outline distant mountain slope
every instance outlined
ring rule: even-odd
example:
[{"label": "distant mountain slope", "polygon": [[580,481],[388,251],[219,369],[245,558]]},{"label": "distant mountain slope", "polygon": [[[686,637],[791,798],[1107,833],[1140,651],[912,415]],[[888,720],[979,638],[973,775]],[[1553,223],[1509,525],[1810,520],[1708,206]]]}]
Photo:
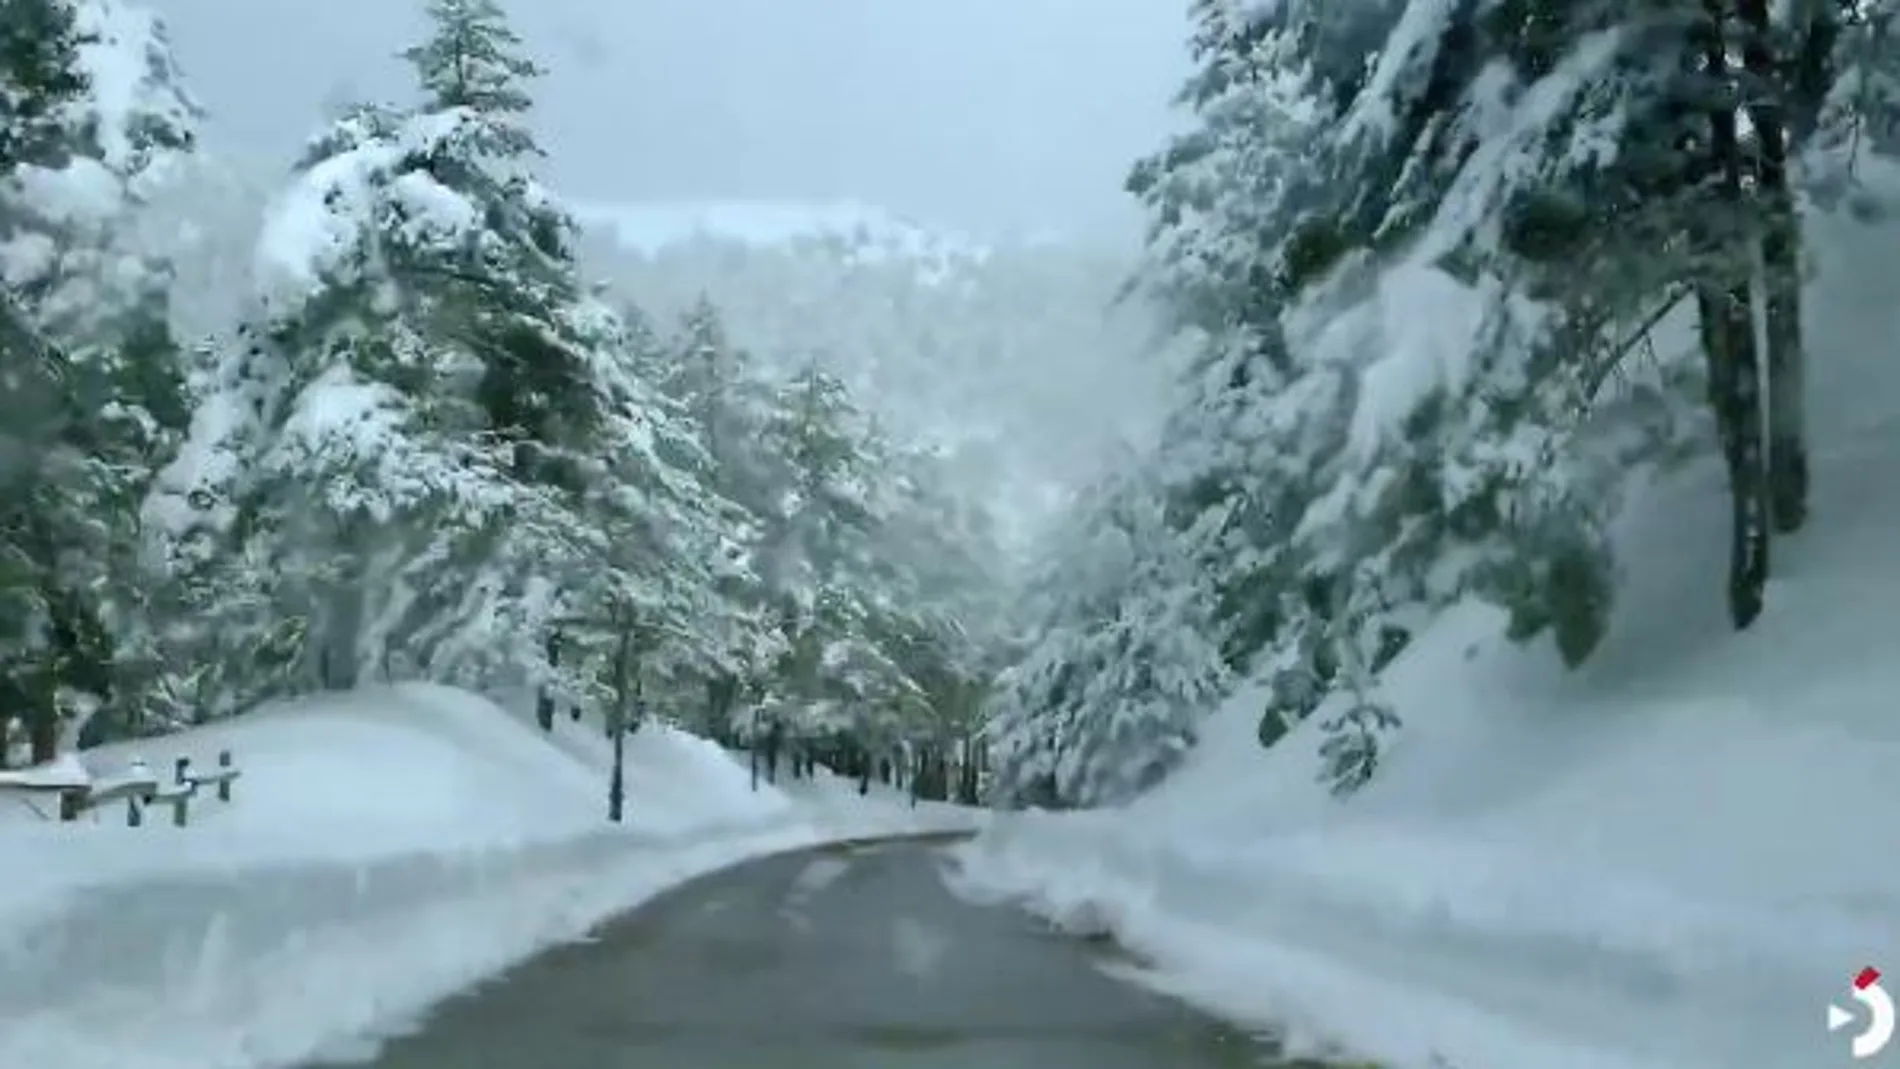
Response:
[{"label": "distant mountain slope", "polygon": [[949,274],[959,267],[980,264],[990,253],[981,243],[903,218],[875,206],[847,201],[810,203],[763,201],[712,201],[574,205],[574,214],[585,227],[609,234],[627,251],[649,255],[697,242],[737,243],[750,246],[795,247],[820,244],[856,262],[905,261],[919,265],[928,274]]},{"label": "distant mountain slope", "polygon": [[1059,505],[1064,489],[1098,468],[1115,444],[1150,431],[1164,387],[1163,364],[1150,358],[1152,330],[1141,308],[1114,306],[1114,295],[1129,270],[1128,253],[1044,239],[986,243],[901,218],[875,207],[852,203],[714,202],[584,205],[575,212],[588,232],[582,258],[622,298],[667,322],[704,294],[722,308],[731,337],[780,370],[814,358],[840,377],[900,437],[937,446],[959,459],[976,492],[994,501],[1005,525],[1027,529]]}]

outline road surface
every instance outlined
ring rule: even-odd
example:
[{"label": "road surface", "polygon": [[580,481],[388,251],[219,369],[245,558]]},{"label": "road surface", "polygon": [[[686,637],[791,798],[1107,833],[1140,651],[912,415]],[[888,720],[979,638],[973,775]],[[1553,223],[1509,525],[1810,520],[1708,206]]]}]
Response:
[{"label": "road surface", "polygon": [[390,1040],[369,1066],[386,1069],[1233,1069],[1277,1064],[1259,1042],[1169,1000],[1104,975],[1097,949],[1053,933],[1014,909],[969,905],[947,891],[941,850],[913,843],[833,848],[761,860],[698,880],[603,928],[591,942],[555,949],[486,986],[444,1004],[414,1035]]}]

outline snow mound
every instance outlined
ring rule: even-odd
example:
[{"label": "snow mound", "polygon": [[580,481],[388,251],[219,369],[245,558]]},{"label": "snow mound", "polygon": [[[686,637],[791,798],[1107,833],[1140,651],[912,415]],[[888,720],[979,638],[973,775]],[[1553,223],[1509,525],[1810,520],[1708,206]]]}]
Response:
[{"label": "snow mound", "polygon": [[1063,924],[1111,931],[1152,965],[1144,980],[1307,1045],[1337,1045],[1399,1069],[1719,1069],[1847,1064],[1846,1035],[1824,1030],[1824,1006],[1841,1001],[1859,969],[1900,962],[1900,860],[1885,824],[1900,807],[1900,722],[1894,716],[1893,622],[1900,586],[1892,533],[1900,527],[1900,369],[1877,356],[1900,330],[1890,282],[1896,227],[1820,217],[1811,222],[1817,274],[1809,295],[1815,495],[1811,527],[1779,542],[1766,615],[1746,633],[1729,628],[1721,594],[1729,507],[1721,471],[1712,463],[1674,476],[1634,500],[1617,539],[1628,574],[1609,640],[1581,671],[1565,673],[1548,647],[1513,648],[1491,610],[1464,608],[1441,619],[1392,667],[1389,682],[1406,722],[1371,787],[1342,804],[1316,783],[1317,717],[1263,753],[1253,738],[1264,695],[1244,692],[1212,716],[1189,763],[1153,793],[1116,812],[1003,815],[961,854],[969,893],[1018,899]]},{"label": "snow mound", "polygon": [[655,723],[626,743],[626,823],[606,822],[609,748],[596,729],[563,720],[553,737],[487,700],[442,686],[402,685],[287,702],[193,733],[89,751],[52,769],[59,777],[108,777],[142,762],[166,778],[177,756],[205,765],[229,748],[241,773],[231,803],[194,799],[187,828],[173,828],[161,809],[135,829],[113,805],[76,824],[57,824],[23,801],[41,773],[11,775],[0,787],[0,859],[14,859],[0,883],[0,1004],[0,1064],[109,1069],[134,1061],[144,1069],[293,1066],[403,1027],[434,1002],[688,878],[756,855],[834,840],[976,827],[974,814],[945,807],[910,809],[887,797],[841,799],[838,783],[752,790],[749,771],[711,743]]}]

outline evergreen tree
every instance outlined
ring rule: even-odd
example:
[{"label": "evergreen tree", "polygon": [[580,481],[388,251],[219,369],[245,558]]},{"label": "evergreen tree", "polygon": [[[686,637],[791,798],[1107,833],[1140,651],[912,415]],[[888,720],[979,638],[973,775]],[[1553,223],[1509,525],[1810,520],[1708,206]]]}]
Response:
[{"label": "evergreen tree", "polygon": [[[1799,523],[1803,500],[1793,217],[1781,171],[1799,108],[1787,59],[1828,36],[1812,6],[1771,55],[1764,11],[1691,2],[1634,12],[1612,4],[1245,4],[1195,3],[1197,72],[1181,95],[1196,124],[1134,170],[1130,185],[1153,212],[1152,261],[1142,280],[1200,340],[1149,482],[1167,521],[1147,560],[1186,559],[1180,575],[1208,577],[1204,631],[1234,679],[1269,674],[1275,697],[1262,719],[1263,742],[1303,715],[1326,714],[1325,779],[1351,790],[1377,765],[1377,736],[1397,722],[1379,691],[1379,673],[1441,607],[1474,595],[1505,607],[1514,639],[1550,633],[1567,663],[1587,658],[1607,626],[1614,568],[1606,533],[1631,471],[1681,455],[1701,431],[1686,399],[1692,368],[1670,360],[1641,375],[1628,359],[1660,317],[1692,295],[1702,309],[1707,377],[1738,503],[1731,603],[1738,626],[1758,612],[1770,508],[1787,528]],[[1761,441],[1756,418],[1764,391],[1748,325],[1756,249],[1768,251],[1770,289],[1782,294],[1766,394],[1781,396],[1780,446]],[[1090,665],[1043,670],[1073,712],[1068,745],[1111,734],[1108,718],[1075,697],[1114,674],[1110,657],[1080,649]],[[1775,91],[1749,109],[1760,133],[1750,145],[1736,137],[1740,79],[1724,41]],[[1117,612],[1143,595],[1128,587],[1115,596]]]},{"label": "evergreen tree", "polygon": [[425,41],[401,53],[416,71],[426,111],[437,112],[464,108],[483,118],[481,150],[491,156],[510,159],[541,154],[525,122],[533,104],[526,85],[546,71],[522,53],[522,41],[512,30],[498,0],[427,0],[424,13],[432,31]]},{"label": "evergreen tree", "polygon": [[752,623],[762,628],[746,656],[734,659],[731,671],[716,673],[704,680],[702,723],[710,733],[723,737],[741,728],[733,719],[745,713],[741,699],[746,695],[762,696],[769,687],[774,667],[789,652],[766,581],[761,550],[770,530],[766,520],[780,504],[777,494],[786,477],[782,458],[770,455],[763,436],[774,418],[778,396],[748,352],[730,343],[717,308],[703,296],[684,316],[674,335],[660,343],[652,377],[666,396],[684,407],[700,433],[699,473],[707,488],[738,511],[733,529],[745,551],[748,567],[743,576],[730,576],[721,583],[724,599]]},{"label": "evergreen tree", "polygon": [[768,604],[789,651],[779,670],[784,695],[807,704],[800,709],[809,732],[846,727],[867,695],[890,677],[888,660],[867,640],[866,632],[876,613],[871,542],[877,525],[874,466],[861,418],[839,381],[810,363],[781,386],[761,438],[763,456],[779,458],[774,500],[762,516],[758,560]]},{"label": "evergreen tree", "polygon": [[[563,503],[544,487],[515,479],[519,450],[491,430],[479,397],[491,349],[471,321],[486,311],[469,300],[517,283],[502,271],[473,274],[470,251],[504,249],[515,235],[491,226],[508,221],[436,174],[464,178],[481,124],[464,112],[404,114],[364,107],[317,138],[261,240],[263,251],[277,259],[227,387],[251,420],[239,430],[240,480],[233,492],[238,546],[268,565],[273,594],[249,629],[227,628],[281,654],[282,677],[243,690],[348,687],[373,678],[425,676],[442,681],[485,682],[539,648],[542,619],[529,619],[529,581],[544,562],[568,559]],[[293,244],[311,218],[323,220],[323,243],[311,249]]]},{"label": "evergreen tree", "polygon": [[67,108],[81,99],[89,86],[77,59],[81,39],[74,7],[68,0],[10,0],[0,11],[0,172],[13,182],[22,166],[59,167],[71,152]]},{"label": "evergreen tree", "polygon": [[[770,643],[758,604],[747,595],[756,585],[749,554],[750,517],[741,506],[722,496],[703,430],[688,404],[666,395],[653,378],[656,343],[599,304],[588,309],[608,415],[598,467],[586,473],[585,483],[591,487],[582,515],[593,540],[565,602],[584,620],[611,622],[609,628],[592,627],[594,644],[612,641],[615,652],[596,662],[608,668],[595,682],[613,678],[622,638],[633,629],[629,647],[640,655],[645,692],[680,701],[707,684],[751,674]],[[583,642],[588,628],[576,625]]]},{"label": "evergreen tree", "polygon": [[1831,202],[1854,180],[1856,169],[1868,155],[1900,156],[1900,4],[1892,0],[1814,0],[1794,7],[1812,21],[1805,47],[1793,52],[1788,77],[1792,98],[1791,116],[1796,142],[1809,142],[1818,150],[1808,160],[1810,189]]},{"label": "evergreen tree", "polygon": [[1124,471],[1095,487],[1077,510],[1078,526],[1045,549],[1046,570],[1034,580],[1033,630],[1024,658],[1007,672],[990,705],[990,732],[997,749],[996,788],[1001,798],[1020,804],[1093,806],[1123,801],[1163,779],[1196,742],[1198,721],[1232,684],[1214,637],[1213,577],[1199,568],[1169,523],[1150,471]]},{"label": "evergreen tree", "polygon": [[[0,297],[0,351],[8,372],[0,377],[0,436],[0,487],[6,491],[0,510],[0,695],[0,739],[16,716],[26,722],[35,761],[50,758],[58,733],[55,607],[60,600],[58,548],[64,532],[53,531],[53,511],[89,485],[82,472],[86,445],[79,407],[67,388],[71,366],[65,353],[50,343],[13,291],[12,282]],[[0,226],[10,238],[27,168],[60,166],[71,150],[65,114],[88,88],[77,58],[79,39],[71,6],[58,0],[23,0],[0,7],[0,191]]]},{"label": "evergreen tree", "polygon": [[[600,339],[588,336],[592,298],[579,281],[573,250],[576,226],[559,202],[535,177],[530,166],[540,155],[526,124],[532,101],[527,83],[543,71],[524,55],[498,4],[488,0],[432,0],[425,9],[430,28],[428,39],[403,53],[415,72],[424,114],[457,127],[454,152],[429,160],[425,167],[437,181],[479,207],[485,218],[485,234],[455,262],[436,266],[445,314],[440,325],[478,360],[482,369],[475,395],[489,432],[512,449],[511,477],[561,497],[573,509],[589,491],[584,473],[601,450],[613,447],[609,400],[614,388],[601,381]],[[560,613],[579,574],[544,574],[556,590],[549,612]],[[557,626],[543,645],[557,649],[565,641]]]},{"label": "evergreen tree", "polygon": [[[112,0],[85,0],[77,4],[16,4],[0,15],[21,38],[9,52],[9,88],[16,110],[4,139],[16,154],[0,188],[0,232],[7,287],[16,297],[23,327],[45,335],[44,353],[56,353],[67,421],[59,433],[73,451],[62,493],[42,499],[31,522],[66,561],[52,569],[42,593],[58,650],[46,680],[56,703],[104,715],[93,719],[91,739],[167,726],[183,712],[170,695],[167,603],[179,579],[163,563],[169,547],[142,521],[144,502],[177,447],[189,418],[182,354],[169,325],[170,263],[142,243],[141,214],[147,194],[194,146],[198,108],[181,87],[161,24]],[[43,729],[36,740],[43,756],[48,738]]]}]

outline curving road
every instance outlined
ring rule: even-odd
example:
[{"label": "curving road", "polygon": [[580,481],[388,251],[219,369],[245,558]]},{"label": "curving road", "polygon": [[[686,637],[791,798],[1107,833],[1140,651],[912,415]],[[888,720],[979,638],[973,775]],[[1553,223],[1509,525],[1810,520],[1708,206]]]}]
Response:
[{"label": "curving road", "polygon": [[602,929],[591,942],[555,949],[486,986],[443,1005],[418,1033],[390,1042],[370,1064],[378,1069],[1059,1069],[1234,1069],[1275,1064],[1262,1044],[1160,996],[1107,977],[1089,946],[1053,934],[1014,910],[968,904],[945,888],[940,851],[913,843],[834,848],[769,858],[703,878]]}]

